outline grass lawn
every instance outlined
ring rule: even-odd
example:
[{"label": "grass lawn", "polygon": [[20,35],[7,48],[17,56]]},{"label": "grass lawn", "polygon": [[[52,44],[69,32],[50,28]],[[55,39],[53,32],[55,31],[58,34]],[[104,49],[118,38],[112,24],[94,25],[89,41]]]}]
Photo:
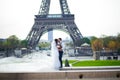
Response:
[{"label": "grass lawn", "polygon": [[86,66],[120,66],[120,60],[96,60],[92,61],[94,60],[86,61],[81,61],[73,60],[69,60],[69,64],[72,64],[73,67],[78,67],[83,66],[81,67]]}]

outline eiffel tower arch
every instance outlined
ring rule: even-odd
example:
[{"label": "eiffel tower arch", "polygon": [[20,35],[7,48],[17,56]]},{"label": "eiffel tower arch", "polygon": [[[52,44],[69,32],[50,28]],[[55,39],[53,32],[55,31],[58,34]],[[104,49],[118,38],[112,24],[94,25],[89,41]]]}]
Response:
[{"label": "eiffel tower arch", "polygon": [[59,29],[69,34],[73,41],[75,47],[79,47],[82,43],[82,39],[83,37],[79,30],[74,21],[75,17],[74,19],[74,14],[71,14],[69,9],[68,7],[67,0],[59,0],[61,10],[61,14],[49,14],[49,12],[50,4],[51,0],[42,0],[39,12],[38,11],[38,15],[35,15],[35,19],[33,20],[35,20],[34,25],[33,25],[31,30],[28,35],[26,39],[28,42],[28,46],[34,48],[35,48],[39,41],[41,37],[44,33],[52,30]]}]

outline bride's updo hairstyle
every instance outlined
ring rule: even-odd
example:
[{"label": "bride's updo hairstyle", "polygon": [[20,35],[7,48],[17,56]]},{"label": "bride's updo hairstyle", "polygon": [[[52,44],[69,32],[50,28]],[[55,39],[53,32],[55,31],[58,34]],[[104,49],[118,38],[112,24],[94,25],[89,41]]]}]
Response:
[{"label": "bride's updo hairstyle", "polygon": [[55,42],[57,46],[58,40],[59,39],[55,39]]}]

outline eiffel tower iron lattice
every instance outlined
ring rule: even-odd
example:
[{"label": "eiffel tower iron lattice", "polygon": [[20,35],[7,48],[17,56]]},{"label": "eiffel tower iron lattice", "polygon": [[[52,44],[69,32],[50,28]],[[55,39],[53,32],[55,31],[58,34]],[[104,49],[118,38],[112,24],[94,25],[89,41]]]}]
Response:
[{"label": "eiffel tower iron lattice", "polygon": [[61,14],[49,14],[49,12],[50,4],[51,0],[42,0],[42,1],[38,15],[35,15],[35,21],[33,26],[26,39],[28,42],[28,46],[34,48],[35,48],[39,41],[41,37],[44,33],[49,31],[52,30],[59,29],[69,34],[73,41],[75,47],[77,47],[81,45],[83,36],[82,35],[76,25],[74,21],[74,14],[71,14],[69,9],[68,7],[67,0],[59,0],[61,10]]}]

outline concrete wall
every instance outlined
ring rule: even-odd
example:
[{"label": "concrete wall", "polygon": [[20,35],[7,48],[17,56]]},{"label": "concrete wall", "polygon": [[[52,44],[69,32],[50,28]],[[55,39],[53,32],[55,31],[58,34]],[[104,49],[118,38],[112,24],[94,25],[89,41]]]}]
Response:
[{"label": "concrete wall", "polygon": [[0,73],[0,80],[45,80],[52,79],[50,80],[57,79],[61,79],[59,80],[63,79],[62,80],[68,79],[66,80],[71,79],[71,80],[78,79],[94,79],[98,78],[100,79],[105,78],[103,79],[111,78],[115,80],[120,80],[120,71],[94,71],[86,72],[88,71],[81,72],[77,71],[79,72],[74,71],[76,72],[72,71],[61,71],[57,72],[47,72],[33,73]]}]

